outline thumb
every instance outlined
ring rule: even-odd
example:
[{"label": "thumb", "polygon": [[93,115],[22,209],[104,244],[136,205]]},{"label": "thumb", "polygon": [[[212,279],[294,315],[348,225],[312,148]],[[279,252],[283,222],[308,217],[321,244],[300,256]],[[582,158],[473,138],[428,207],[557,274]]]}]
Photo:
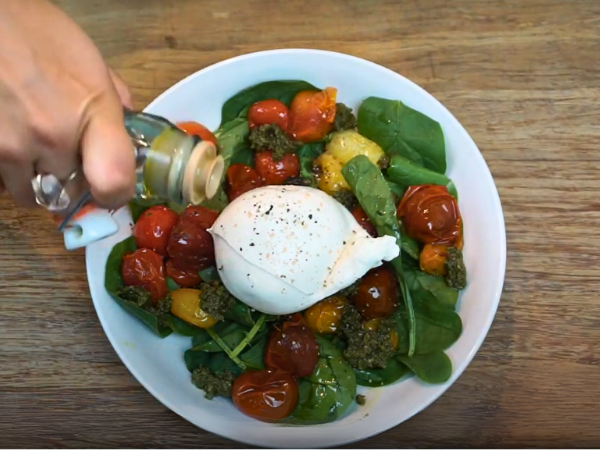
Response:
[{"label": "thumb", "polygon": [[112,92],[99,99],[97,107],[91,110],[81,138],[81,153],[84,174],[90,185],[92,196],[99,205],[108,208],[117,208],[127,203],[134,196],[136,179],[135,170],[135,153],[130,138],[125,129],[122,107],[116,94]]}]

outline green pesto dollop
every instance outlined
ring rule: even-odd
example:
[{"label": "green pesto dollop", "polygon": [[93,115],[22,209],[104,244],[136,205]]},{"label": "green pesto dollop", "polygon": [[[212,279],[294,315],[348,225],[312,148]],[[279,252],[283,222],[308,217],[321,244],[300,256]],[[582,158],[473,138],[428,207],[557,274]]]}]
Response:
[{"label": "green pesto dollop", "polygon": [[225,370],[218,374],[205,367],[201,366],[193,370],[192,375],[192,382],[197,388],[205,391],[205,398],[212,399],[217,396],[226,397],[231,397],[231,392],[233,381],[235,380],[235,376],[232,372]]},{"label": "green pesto dollop", "polygon": [[367,330],[363,328],[362,318],[354,306],[348,305],[343,310],[341,322],[341,331],[347,343],[347,346],[343,353],[344,357],[352,367],[362,370],[380,368],[385,368],[388,361],[394,352],[393,346],[390,338],[393,322],[389,320],[383,319],[380,326],[377,330]]},{"label": "green pesto dollop", "polygon": [[290,177],[285,180],[283,184],[285,185],[306,186],[308,187],[312,185],[312,181],[308,178],[304,177],[297,176],[299,177]]},{"label": "green pesto dollop", "polygon": [[273,160],[280,161],[286,153],[293,153],[298,149],[301,143],[294,141],[288,137],[280,127],[274,124],[268,124],[254,127],[249,134],[250,147],[255,151],[260,151],[271,150],[273,153]]},{"label": "green pesto dollop", "polygon": [[336,114],[334,120],[334,131],[340,131],[357,128],[357,121],[356,117],[353,113],[351,108],[342,103],[336,103]]},{"label": "green pesto dollop", "polygon": [[354,194],[351,190],[345,189],[341,189],[337,191],[331,196],[336,200],[344,206],[349,210],[351,210],[358,205],[358,201]]},{"label": "green pesto dollop", "polygon": [[361,279],[357,280],[352,284],[345,288],[339,291],[337,295],[344,297],[348,299],[349,299],[357,295],[359,286],[360,284],[360,280]]},{"label": "green pesto dollop", "polygon": [[142,308],[146,311],[157,317],[157,322],[160,327],[169,327],[170,322],[169,319],[172,301],[170,296],[168,294],[165,298],[158,300],[155,306],[152,302],[150,293],[142,287],[138,286],[125,286],[118,291],[117,296]]},{"label": "green pesto dollop", "polygon": [[200,304],[203,311],[209,314],[215,319],[219,321],[224,320],[224,314],[235,306],[235,299],[224,286],[220,281],[213,281],[211,282],[206,282],[201,284],[200,289]]},{"label": "green pesto dollop", "polygon": [[446,281],[447,285],[460,290],[466,288],[466,268],[464,264],[462,252],[458,248],[450,247],[447,252],[446,266],[447,270]]}]

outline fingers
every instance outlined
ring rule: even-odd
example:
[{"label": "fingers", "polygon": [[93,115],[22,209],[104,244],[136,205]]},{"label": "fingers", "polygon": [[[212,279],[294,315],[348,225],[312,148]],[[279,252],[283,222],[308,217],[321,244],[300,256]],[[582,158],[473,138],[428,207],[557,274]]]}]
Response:
[{"label": "fingers", "polygon": [[80,143],[84,174],[90,185],[93,197],[100,206],[107,208],[116,208],[121,206],[131,199],[135,191],[135,155],[133,147],[124,126],[123,111],[116,94],[109,92],[98,99],[87,114],[87,120]]},{"label": "fingers", "polygon": [[0,166],[0,176],[3,184],[12,197],[15,203],[24,207],[32,207],[36,205],[35,198],[31,182],[34,175],[32,166],[24,164],[8,163],[2,163]]},{"label": "fingers", "polygon": [[133,103],[132,98],[130,92],[128,88],[121,78],[110,68],[109,71],[111,78],[116,90],[121,102],[121,104],[129,109],[133,109]]}]

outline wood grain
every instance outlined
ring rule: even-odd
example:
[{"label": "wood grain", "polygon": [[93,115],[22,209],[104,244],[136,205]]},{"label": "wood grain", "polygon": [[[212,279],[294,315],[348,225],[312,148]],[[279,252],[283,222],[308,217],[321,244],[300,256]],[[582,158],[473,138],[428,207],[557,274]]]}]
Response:
[{"label": "wood grain", "polygon": [[[424,447],[591,447],[600,445],[600,218],[600,147],[600,3],[596,0],[408,0],[202,0],[63,0],[57,2],[91,35],[109,62],[129,84],[140,108],[181,78],[212,63],[247,52],[284,47],[313,47],[345,52],[372,60],[412,78],[444,103],[465,126],[479,146],[495,178],[504,207],[508,241],[508,263],[505,288],[498,314],[483,347],[462,377],[434,405],[402,425],[356,445],[371,448]],[[67,253],[49,220],[43,214],[15,209],[6,198],[0,205],[0,447],[85,447],[242,447],[196,428],[161,405],[132,378],[105,338],[89,298],[83,252]]]}]

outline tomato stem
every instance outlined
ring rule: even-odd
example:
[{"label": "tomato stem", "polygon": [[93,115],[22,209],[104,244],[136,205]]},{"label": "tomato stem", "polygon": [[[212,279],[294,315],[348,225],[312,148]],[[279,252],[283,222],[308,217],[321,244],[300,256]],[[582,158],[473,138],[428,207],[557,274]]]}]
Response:
[{"label": "tomato stem", "polygon": [[206,330],[209,335],[223,350],[229,357],[233,361],[243,370],[246,370],[246,366],[237,356],[233,354],[231,350],[228,346],[212,328],[209,328]]},{"label": "tomato stem", "polygon": [[266,315],[263,312],[253,327],[242,341],[231,353],[230,357],[237,357],[251,341],[264,324]]}]

